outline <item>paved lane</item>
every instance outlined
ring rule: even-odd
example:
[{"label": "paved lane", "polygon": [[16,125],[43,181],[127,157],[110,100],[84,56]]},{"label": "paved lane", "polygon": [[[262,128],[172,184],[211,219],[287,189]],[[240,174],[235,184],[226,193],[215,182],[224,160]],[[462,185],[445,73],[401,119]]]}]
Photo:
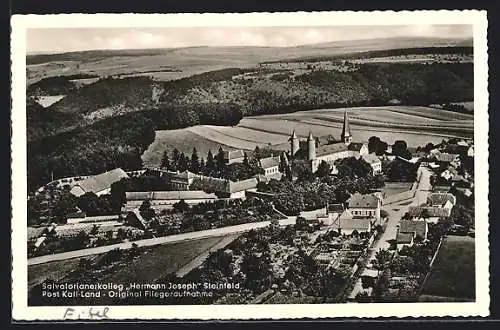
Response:
[{"label": "paved lane", "polygon": [[[254,229],[262,228],[269,225],[271,221],[265,221],[261,222],[249,223],[244,224],[194,232],[180,234],[127,242],[110,245],[72,251],[61,253],[42,256],[28,259],[28,266],[50,262],[87,256],[92,255],[105,253],[117,248],[122,249],[130,249],[133,243],[140,247],[145,246],[151,246],[163,244],[168,244],[197,239],[235,234],[245,232]],[[296,217],[289,217],[286,219],[280,220],[280,225],[284,226],[296,223]]]}]

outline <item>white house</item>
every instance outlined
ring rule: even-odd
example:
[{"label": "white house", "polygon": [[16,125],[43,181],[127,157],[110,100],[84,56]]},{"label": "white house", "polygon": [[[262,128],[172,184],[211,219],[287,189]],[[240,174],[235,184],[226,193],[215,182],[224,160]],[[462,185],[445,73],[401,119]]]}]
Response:
[{"label": "white house", "polygon": [[244,155],[245,157],[243,150],[236,150],[234,151],[225,151],[223,152],[224,156],[224,160],[226,164],[241,163],[244,161]]},{"label": "white house", "polygon": [[372,228],[372,218],[356,218],[349,210],[345,210],[336,220],[333,224],[333,228],[337,230],[340,234],[345,235],[351,235],[355,231],[361,233],[370,232]]},{"label": "white house", "polygon": [[265,172],[264,175],[267,176],[272,176],[280,173],[279,168],[280,162],[279,157],[269,157],[261,159],[260,159],[259,163],[261,167]]},{"label": "white house", "polygon": [[348,209],[354,217],[371,217],[380,222],[380,214],[381,200],[377,195],[373,194],[362,195],[357,192],[348,199]]}]

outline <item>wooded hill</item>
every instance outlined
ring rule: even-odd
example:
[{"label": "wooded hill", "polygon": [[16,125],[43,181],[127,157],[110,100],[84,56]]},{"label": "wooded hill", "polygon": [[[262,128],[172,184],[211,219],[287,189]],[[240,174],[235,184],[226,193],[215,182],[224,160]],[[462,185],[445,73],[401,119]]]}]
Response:
[{"label": "wooded hill", "polygon": [[[394,63],[360,64],[348,71],[325,70],[314,68],[303,70],[254,68],[248,69],[227,69],[205,73],[169,82],[156,82],[146,77],[134,77],[119,79],[110,77],[69,92],[65,98],[44,110],[32,101],[28,105],[28,177],[31,189],[49,181],[51,171],[55,171],[56,177],[93,174],[113,167],[136,168],[141,165],[140,155],[154,139],[154,129],[174,129],[200,124],[225,125],[236,125],[243,116],[274,113],[284,113],[324,107],[373,106],[386,105],[390,100],[397,99],[403,104],[422,105],[473,100],[473,63],[404,64]],[[106,108],[106,116],[93,118],[88,115]]]}]

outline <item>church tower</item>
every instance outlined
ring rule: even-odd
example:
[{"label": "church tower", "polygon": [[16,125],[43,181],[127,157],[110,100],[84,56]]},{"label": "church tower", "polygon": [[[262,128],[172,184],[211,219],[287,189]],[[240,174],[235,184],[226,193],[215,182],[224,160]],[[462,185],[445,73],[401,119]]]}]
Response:
[{"label": "church tower", "polygon": [[349,145],[352,141],[352,137],[350,129],[349,122],[347,114],[347,112],[345,109],[344,115],[344,119],[342,132],[341,137],[342,142],[343,142],[347,145]]},{"label": "church tower", "polygon": [[307,139],[308,149],[308,160],[312,160],[316,159],[316,140],[313,136],[311,131],[310,131]]},{"label": "church tower", "polygon": [[299,139],[294,130],[289,140],[291,142],[291,146],[290,153],[291,151],[291,156],[293,156],[298,152],[300,147],[299,144]]}]

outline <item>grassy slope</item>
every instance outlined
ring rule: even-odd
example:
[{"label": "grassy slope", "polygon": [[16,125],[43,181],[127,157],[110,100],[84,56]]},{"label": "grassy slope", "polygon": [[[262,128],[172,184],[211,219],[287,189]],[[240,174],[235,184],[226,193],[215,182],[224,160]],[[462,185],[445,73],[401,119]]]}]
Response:
[{"label": "grassy slope", "polygon": [[431,273],[426,283],[422,295],[429,296],[448,297],[455,298],[474,299],[475,295],[475,256],[474,239],[469,237],[453,236],[448,236],[443,243],[434,263]]}]

